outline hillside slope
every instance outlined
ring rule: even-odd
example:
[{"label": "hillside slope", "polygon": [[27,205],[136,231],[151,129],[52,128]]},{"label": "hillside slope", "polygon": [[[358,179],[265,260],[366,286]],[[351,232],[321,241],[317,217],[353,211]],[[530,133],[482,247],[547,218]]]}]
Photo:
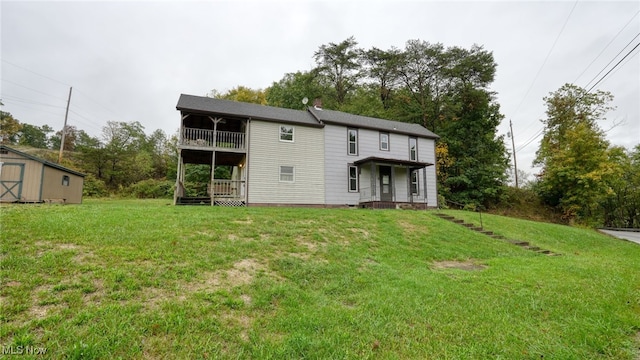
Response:
[{"label": "hillside slope", "polygon": [[[173,207],[166,201],[88,201],[79,206],[2,206],[0,318],[0,342],[12,346],[45,347],[51,357],[90,358],[398,358],[481,358],[637,359],[640,333],[640,246],[601,235],[594,231],[483,214],[483,226],[506,236],[530,241],[562,255],[546,256],[474,232],[437,217],[434,212],[265,208]],[[475,222],[478,213],[448,212]]]}]

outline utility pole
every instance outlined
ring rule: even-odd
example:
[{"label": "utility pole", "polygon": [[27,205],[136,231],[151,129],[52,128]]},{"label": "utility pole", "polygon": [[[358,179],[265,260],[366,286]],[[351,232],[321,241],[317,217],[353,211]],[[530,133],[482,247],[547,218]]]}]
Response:
[{"label": "utility pole", "polygon": [[519,187],[518,182],[517,162],[516,157],[516,151],[515,146],[514,135],[512,126],[512,122],[510,119],[510,137],[512,141],[512,145],[514,162],[514,163],[515,184],[517,189]]},{"label": "utility pole", "polygon": [[65,115],[64,124],[62,131],[60,148],[59,152],[58,163],[61,163],[63,155],[63,151],[65,139],[67,123],[69,109],[71,96],[72,94],[72,87],[70,87],[70,89],[67,103]]}]

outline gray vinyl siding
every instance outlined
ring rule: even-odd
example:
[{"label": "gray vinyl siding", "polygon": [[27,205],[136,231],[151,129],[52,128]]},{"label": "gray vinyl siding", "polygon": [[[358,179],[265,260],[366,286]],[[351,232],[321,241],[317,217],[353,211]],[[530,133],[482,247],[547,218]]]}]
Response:
[{"label": "gray vinyl siding", "polygon": [[[360,194],[369,195],[371,190],[371,176],[369,167],[366,165],[362,167],[359,176],[359,193],[349,192],[348,185],[348,166],[355,161],[369,157],[409,160],[409,135],[390,133],[388,151],[380,150],[379,131],[359,128],[358,133],[358,156],[348,155],[347,130],[346,126],[327,124],[324,129],[325,157],[324,163],[326,204],[331,205],[357,205],[360,201]],[[428,166],[423,170],[419,170],[419,194],[412,199],[416,202],[424,202],[426,189],[427,206],[437,206],[435,166]],[[408,194],[408,173],[405,167],[394,167],[395,201],[406,202],[411,200]],[[434,139],[418,138],[418,161],[422,162],[435,163]],[[379,176],[375,176],[376,186],[379,187]],[[425,170],[427,182],[426,187],[424,181],[424,174]]]},{"label": "gray vinyl siding", "polygon": [[[249,126],[250,137],[249,141],[250,147],[248,171],[248,204],[323,204],[325,195],[324,182],[324,141],[322,128],[294,125],[294,142],[279,141],[279,134],[280,123],[252,120]],[[279,176],[280,166],[294,166],[294,182],[281,182]]]},{"label": "gray vinyl siding", "polygon": [[[422,170],[420,170],[420,201],[424,201],[425,190],[426,188],[427,205],[431,207],[437,207],[436,169],[435,165],[429,166]],[[435,164],[436,161],[435,152],[435,140],[432,139],[418,138],[418,160]],[[423,175],[423,171],[426,172],[426,187],[424,181],[425,176]]]},{"label": "gray vinyl siding", "polygon": [[[327,125],[324,128],[325,156],[324,156],[326,204],[331,205],[358,205],[361,195],[357,192],[349,192],[348,185],[348,165],[361,158],[361,154],[366,153],[361,140],[362,136],[362,128],[358,132],[358,156],[348,155],[347,128],[343,126]],[[359,184],[359,189],[367,185],[360,175]]]}]

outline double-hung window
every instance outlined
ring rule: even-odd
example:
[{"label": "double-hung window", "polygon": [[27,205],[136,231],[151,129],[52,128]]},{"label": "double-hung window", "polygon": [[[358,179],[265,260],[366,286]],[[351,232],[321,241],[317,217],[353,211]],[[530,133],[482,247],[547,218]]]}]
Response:
[{"label": "double-hung window", "polygon": [[348,138],[347,136],[348,144],[348,155],[358,155],[358,130],[356,129],[350,129],[352,128],[348,129]]},{"label": "double-hung window", "polygon": [[289,142],[294,142],[294,128],[293,126],[281,125],[279,135],[280,141]]},{"label": "double-hung window", "polygon": [[279,177],[279,181],[282,182],[294,182],[295,176],[294,166],[280,166]]},{"label": "double-hung window", "polygon": [[357,166],[350,165],[348,166],[349,178],[348,184],[349,188],[349,192],[358,192],[358,170]]},{"label": "double-hung window", "polygon": [[70,177],[67,175],[63,175],[62,178],[62,186],[69,186],[70,184]]},{"label": "double-hung window", "polygon": [[415,195],[419,195],[419,173],[417,170],[411,172],[411,194]]},{"label": "double-hung window", "polygon": [[418,159],[417,138],[409,138],[409,159],[412,161],[418,161]]},{"label": "double-hung window", "polygon": [[381,133],[379,134],[380,150],[384,151],[388,151],[390,150],[389,137],[389,133]]}]

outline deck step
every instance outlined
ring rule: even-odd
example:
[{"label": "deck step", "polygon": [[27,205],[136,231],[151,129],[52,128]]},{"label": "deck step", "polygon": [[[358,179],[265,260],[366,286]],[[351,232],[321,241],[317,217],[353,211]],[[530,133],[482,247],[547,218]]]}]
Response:
[{"label": "deck step", "polygon": [[211,205],[211,198],[209,197],[179,197],[176,202],[177,205]]}]

